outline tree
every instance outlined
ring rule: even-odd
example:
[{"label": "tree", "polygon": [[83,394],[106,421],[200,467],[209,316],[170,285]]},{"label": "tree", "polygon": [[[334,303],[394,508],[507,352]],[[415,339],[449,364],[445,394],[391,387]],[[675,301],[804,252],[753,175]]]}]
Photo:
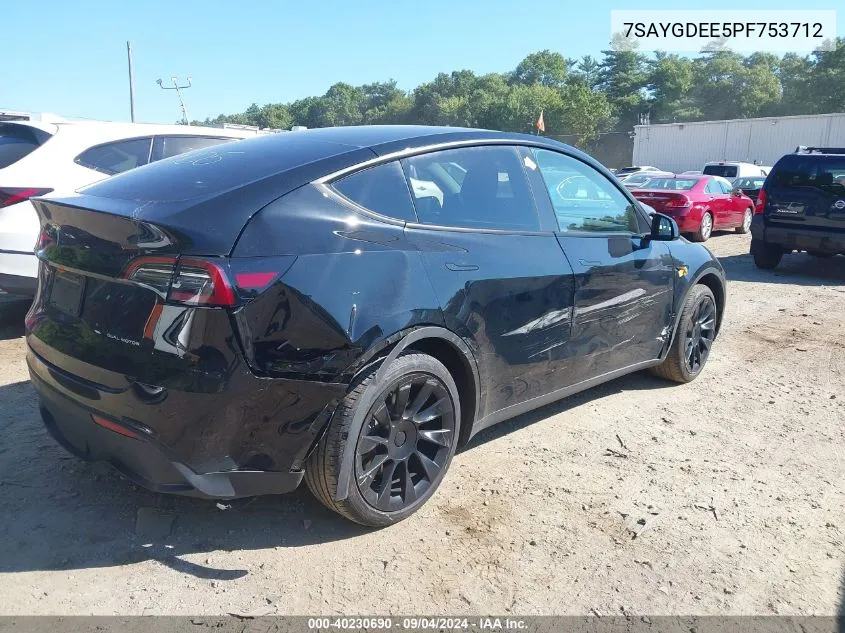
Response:
[{"label": "tree", "polygon": [[332,85],[323,96],[313,96],[287,103],[252,104],[242,112],[209,118],[194,124],[217,125],[235,123],[288,130],[291,125],[320,126],[393,123],[465,126],[533,133],[538,115],[544,111],[546,134],[566,136],[581,146],[590,145],[609,131],[629,132],[642,113],[649,112],[653,123],[845,111],[845,40],[837,40],[835,51],[820,51],[808,56],[755,53],[744,57],[715,42],[696,59],[658,52],[649,57],[636,50],[635,44],[614,36],[612,50],[604,52],[601,62],[588,55],[576,61],[548,49],[527,55],[512,72],[477,75],[468,69],[442,74],[406,93],[392,80],[355,86],[343,82]]},{"label": "tree", "polygon": [[[639,116],[647,110],[646,88],[649,76],[646,56],[634,50],[604,50],[598,73],[598,89],[604,93],[612,106],[622,129],[630,129],[639,122]],[[614,41],[614,48],[624,48],[617,42],[618,36]]]},{"label": "tree", "polygon": [[529,55],[520,62],[513,74],[513,81],[526,85],[539,84],[550,87],[562,87],[569,72],[570,62],[562,54],[547,49]]}]

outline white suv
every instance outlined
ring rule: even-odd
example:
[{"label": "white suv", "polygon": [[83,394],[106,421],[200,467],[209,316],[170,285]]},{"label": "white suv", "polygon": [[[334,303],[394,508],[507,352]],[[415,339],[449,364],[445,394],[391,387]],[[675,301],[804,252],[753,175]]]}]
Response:
[{"label": "white suv", "polygon": [[39,225],[37,215],[29,198],[57,190],[71,191],[105,178],[149,163],[192,150],[254,136],[257,131],[186,126],[61,120],[56,122],[30,121],[0,121],[0,289],[17,294],[34,295],[37,285],[38,263],[33,251],[37,240]]}]

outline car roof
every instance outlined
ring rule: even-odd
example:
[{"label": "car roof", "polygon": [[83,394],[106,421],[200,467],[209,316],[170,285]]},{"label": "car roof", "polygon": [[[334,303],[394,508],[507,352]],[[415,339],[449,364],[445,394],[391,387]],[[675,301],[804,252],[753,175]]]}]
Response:
[{"label": "car roof", "polygon": [[[308,129],[296,132],[303,140],[347,146],[351,148],[364,148],[372,150],[377,156],[385,156],[393,153],[439,145],[478,141],[527,143],[537,145],[545,145],[557,148],[564,147],[571,151],[579,151],[546,137],[481,129],[439,126],[391,125],[365,125]],[[284,140],[279,140],[280,146]]]}]

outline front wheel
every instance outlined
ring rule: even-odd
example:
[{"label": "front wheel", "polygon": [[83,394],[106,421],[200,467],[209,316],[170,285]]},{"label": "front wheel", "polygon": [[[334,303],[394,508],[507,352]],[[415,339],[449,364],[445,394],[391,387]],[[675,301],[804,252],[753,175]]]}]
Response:
[{"label": "front wheel", "polygon": [[654,374],[671,381],[685,383],[692,381],[700,374],[708,358],[711,347],[716,335],[717,308],[713,292],[706,286],[699,284],[691,289],[686,299],[672,344],[666,357],[661,364],[650,369]]},{"label": "front wheel", "polygon": [[[421,507],[435,492],[447,470],[457,445],[460,425],[460,410],[457,388],[451,375],[442,363],[427,354],[410,352],[398,356],[380,378],[376,369],[372,369],[360,378],[336,411],[327,430],[306,464],[305,480],[312,493],[326,506],[353,521],[370,527],[382,527],[404,519]],[[342,469],[349,482],[347,498],[335,500]],[[343,456],[348,443],[352,443],[352,457],[344,464]]]},{"label": "front wheel", "polygon": [[713,217],[709,211],[705,211],[702,215],[702,218],[700,224],[699,229],[691,235],[691,240],[695,242],[703,242],[709,239],[712,233],[713,227]]},{"label": "front wheel", "polygon": [[743,234],[749,233],[752,221],[753,213],[752,209],[749,208],[744,211],[742,222],[740,226],[736,228],[736,233]]}]

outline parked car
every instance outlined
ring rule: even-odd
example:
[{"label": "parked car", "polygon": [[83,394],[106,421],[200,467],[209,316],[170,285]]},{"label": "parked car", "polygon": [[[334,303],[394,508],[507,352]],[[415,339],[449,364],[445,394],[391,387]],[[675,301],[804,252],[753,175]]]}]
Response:
[{"label": "parked car", "polygon": [[700,170],[689,170],[682,172],[677,175],[683,176],[698,175],[702,175],[702,171]]},{"label": "parked car", "polygon": [[845,148],[801,147],[795,153],[784,156],[777,162],[758,195],[755,214],[751,227],[752,236],[751,251],[755,263],[759,268],[772,269],[779,264],[784,254],[803,250],[814,256],[825,257],[845,253]]},{"label": "parked car", "polygon": [[622,178],[621,181],[624,186],[629,189],[641,188],[646,186],[651,179],[661,177],[666,178],[675,175],[670,172],[641,172]]},{"label": "parked car", "polygon": [[705,241],[711,236],[713,230],[735,229],[739,233],[748,233],[751,224],[754,207],[754,202],[740,191],[733,188],[730,182],[723,178],[710,176],[674,176],[667,178],[655,178],[650,180],[644,188],[632,190],[632,194],[639,200],[650,205],[659,212],[671,216],[678,224],[680,231],[690,235],[690,239],[700,242]]},{"label": "parked car", "polygon": [[71,190],[148,163],[191,150],[253,136],[254,132],[224,129],[181,126],[101,122],[72,122],[60,120],[54,123],[32,121],[0,122],[0,290],[34,296],[37,279],[37,261],[33,251],[38,234],[38,219],[29,198],[57,190]]},{"label": "parked car", "polygon": [[[671,381],[689,382],[701,374],[718,331],[725,302],[724,271],[707,249],[679,239],[677,224],[664,214],[650,217],[602,165],[575,149],[544,137],[454,128],[399,126],[312,129],[292,135],[263,137],[202,150],[130,171],[66,196],[48,195],[34,201],[41,221],[39,290],[26,318],[27,360],[46,426],[63,446],[85,459],[108,461],[132,480],[157,491],[223,498],[290,491],[304,479],[323,504],[358,523],[380,527],[407,517],[428,500],[440,483],[456,449],[485,427],[624,374],[646,368]],[[412,178],[429,184],[419,198],[409,187]]]},{"label": "parked car", "polygon": [[753,200],[756,201],[765,181],[765,177],[760,176],[756,177],[747,177],[737,178],[732,182],[732,186],[742,192]]},{"label": "parked car", "polygon": [[616,177],[621,179],[635,174],[644,173],[662,173],[663,170],[653,166],[627,166],[616,170],[615,175]]},{"label": "parked car", "polygon": [[709,175],[722,177],[731,180],[736,178],[760,176],[765,177],[771,171],[771,166],[766,166],[743,162],[733,161],[713,161],[705,164],[702,171],[703,175]]}]

